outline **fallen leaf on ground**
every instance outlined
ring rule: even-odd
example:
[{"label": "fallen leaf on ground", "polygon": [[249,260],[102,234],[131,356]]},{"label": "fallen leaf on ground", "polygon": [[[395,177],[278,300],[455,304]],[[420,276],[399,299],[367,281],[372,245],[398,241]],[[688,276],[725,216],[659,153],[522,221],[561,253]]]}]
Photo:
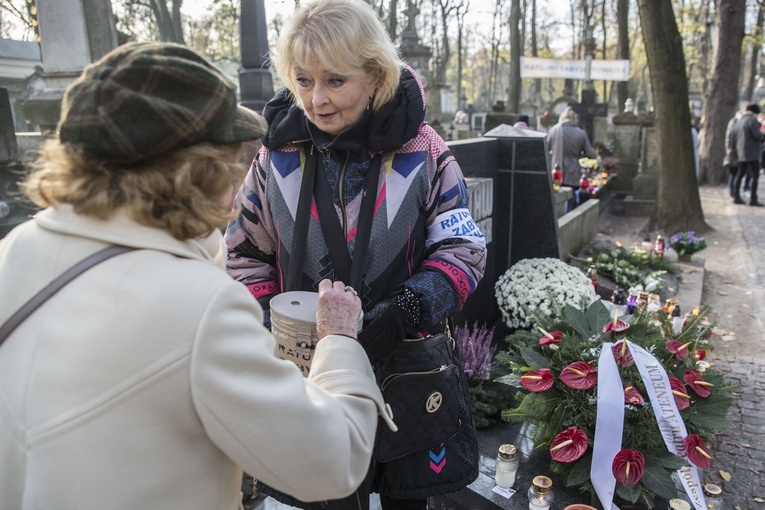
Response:
[{"label": "fallen leaf on ground", "polygon": [[731,475],[730,473],[726,471],[720,470],[719,473],[720,475],[726,482],[731,480]]},{"label": "fallen leaf on ground", "polygon": [[712,334],[720,336],[730,333],[729,331],[723,329],[718,327],[714,327],[712,330]]},{"label": "fallen leaf on ground", "polygon": [[721,338],[724,342],[729,342],[735,340],[735,333],[728,333],[730,334],[723,335]]},{"label": "fallen leaf on ground", "polygon": [[720,291],[718,289],[717,293],[718,295],[723,296],[729,296],[729,294],[728,292]]},{"label": "fallen leaf on ground", "polygon": [[755,497],[754,500],[756,502],[761,503],[765,502],[765,499],[759,497]]},{"label": "fallen leaf on ground", "polygon": [[742,303],[741,306],[745,308],[749,308],[749,304],[747,303]]}]

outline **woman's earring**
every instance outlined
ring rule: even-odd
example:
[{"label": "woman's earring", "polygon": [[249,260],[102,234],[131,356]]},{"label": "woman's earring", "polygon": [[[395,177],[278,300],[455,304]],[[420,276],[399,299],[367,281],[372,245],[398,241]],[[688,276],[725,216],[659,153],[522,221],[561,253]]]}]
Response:
[{"label": "woman's earring", "polygon": [[372,103],[373,97],[372,95],[371,97],[370,95],[368,104],[366,108],[367,112],[369,110]]}]

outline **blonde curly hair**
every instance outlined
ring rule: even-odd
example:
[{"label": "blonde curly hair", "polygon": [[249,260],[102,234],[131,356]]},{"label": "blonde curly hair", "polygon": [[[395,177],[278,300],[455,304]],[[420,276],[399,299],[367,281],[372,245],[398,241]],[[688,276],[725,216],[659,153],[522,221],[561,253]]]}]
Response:
[{"label": "blonde curly hair", "polygon": [[205,237],[235,217],[235,213],[221,205],[221,198],[241,185],[247,167],[241,159],[242,144],[224,144],[202,143],[176,151],[129,168],[115,168],[87,157],[80,151],[55,139],[45,141],[31,172],[22,183],[22,189],[36,205],[44,208],[64,203],[72,205],[76,213],[106,220],[116,209],[125,209],[134,220],[144,225],[164,229],[180,240]]}]

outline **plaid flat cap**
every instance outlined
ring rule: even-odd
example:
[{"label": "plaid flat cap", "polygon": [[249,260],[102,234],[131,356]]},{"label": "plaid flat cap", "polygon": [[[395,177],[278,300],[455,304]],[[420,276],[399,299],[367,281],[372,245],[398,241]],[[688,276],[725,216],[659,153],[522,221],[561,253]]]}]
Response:
[{"label": "plaid flat cap", "polygon": [[62,103],[62,114],[58,129],[60,143],[80,148],[88,157],[117,166],[130,166],[175,150],[203,142],[229,143],[256,140],[267,132],[267,123],[258,113],[237,104],[235,84],[223,72],[188,47],[175,43],[129,43],[119,47],[84,69],[82,75],[66,89]]}]

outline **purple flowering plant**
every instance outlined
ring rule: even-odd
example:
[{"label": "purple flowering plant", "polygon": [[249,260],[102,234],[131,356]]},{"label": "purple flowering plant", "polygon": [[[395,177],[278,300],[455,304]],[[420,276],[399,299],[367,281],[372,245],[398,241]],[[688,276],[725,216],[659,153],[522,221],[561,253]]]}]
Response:
[{"label": "purple flowering plant", "polygon": [[493,381],[500,375],[496,373],[498,362],[494,360],[497,348],[493,341],[494,333],[494,328],[489,328],[475,324],[471,327],[467,325],[454,327],[454,334],[468,383],[470,394],[474,421],[477,428],[484,428],[502,421],[501,415],[502,411],[516,405],[515,399],[516,389],[508,385]]},{"label": "purple flowering plant", "polygon": [[679,256],[690,255],[702,250],[707,247],[707,244],[704,237],[696,236],[693,231],[689,231],[685,232],[679,232],[671,236],[669,240],[669,246],[676,251]]},{"label": "purple flowering plant", "polygon": [[475,324],[471,329],[467,324],[463,327],[455,326],[454,331],[465,374],[470,387],[474,387],[490,379],[492,368],[496,365],[494,359],[497,348],[493,344],[493,329],[488,329],[486,325],[479,326]]}]

